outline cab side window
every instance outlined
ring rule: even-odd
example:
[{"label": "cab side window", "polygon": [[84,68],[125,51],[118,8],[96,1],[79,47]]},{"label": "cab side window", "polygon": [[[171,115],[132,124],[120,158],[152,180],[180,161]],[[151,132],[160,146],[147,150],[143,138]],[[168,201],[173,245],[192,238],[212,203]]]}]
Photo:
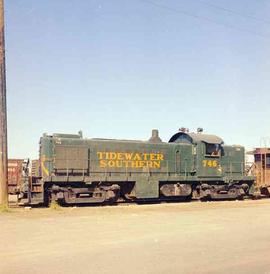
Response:
[{"label": "cab side window", "polygon": [[221,153],[221,149],[219,144],[211,144],[205,143],[206,149],[206,156],[215,157],[219,157]]}]

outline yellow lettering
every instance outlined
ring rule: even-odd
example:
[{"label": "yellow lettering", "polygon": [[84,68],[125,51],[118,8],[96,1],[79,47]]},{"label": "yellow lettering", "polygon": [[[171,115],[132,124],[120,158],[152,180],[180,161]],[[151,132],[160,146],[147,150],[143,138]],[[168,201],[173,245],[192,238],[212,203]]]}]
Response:
[{"label": "yellow lettering", "polygon": [[139,154],[137,153],[136,153],[133,159],[135,161],[141,160],[141,158]]},{"label": "yellow lettering", "polygon": [[147,162],[145,161],[140,161],[139,164],[140,169],[141,168],[147,166]]},{"label": "yellow lettering", "polygon": [[104,160],[100,160],[99,163],[99,165],[101,168],[105,168],[106,166],[106,161]]},{"label": "yellow lettering", "polygon": [[115,167],[115,161],[110,160],[109,162],[108,160],[108,167]]},{"label": "yellow lettering", "polygon": [[152,161],[156,160],[156,154],[152,153],[150,155],[150,161]]},{"label": "yellow lettering", "polygon": [[116,162],[116,166],[117,168],[121,168],[122,167],[122,163],[124,162],[117,160]]},{"label": "yellow lettering", "polygon": [[99,159],[103,159],[103,156],[104,152],[97,152],[98,157]]},{"label": "yellow lettering", "polygon": [[157,154],[157,160],[162,161],[164,160],[164,155],[162,154]]},{"label": "yellow lettering", "polygon": [[110,152],[109,155],[109,159],[111,160],[115,160],[117,157],[117,153],[113,152]]},{"label": "yellow lettering", "polygon": [[[99,161],[99,165],[102,169],[107,167],[112,168],[142,168],[146,167],[151,168],[159,168],[161,167],[161,163],[164,159],[164,155],[161,153],[145,153],[117,152],[112,152],[114,151],[106,152],[102,152],[98,151],[97,153],[97,157]],[[203,163],[206,168],[207,164],[208,166],[215,167],[218,165],[217,161],[212,161],[208,162],[207,160],[204,160]]]},{"label": "yellow lettering", "polygon": [[160,168],[160,162],[156,161],[154,161],[153,164],[153,168]]},{"label": "yellow lettering", "polygon": [[216,160],[204,160],[202,161],[203,167],[206,167],[217,168],[219,164]]},{"label": "yellow lettering", "polygon": [[131,160],[132,159],[133,153],[125,153],[125,159],[127,160]]},{"label": "yellow lettering", "polygon": [[143,159],[145,160],[149,160],[147,159],[149,155],[148,153],[144,153],[143,155]]},{"label": "yellow lettering", "polygon": [[124,160],[124,154],[122,153],[117,153],[117,159],[120,160]]},{"label": "yellow lettering", "polygon": [[124,161],[126,169],[127,167],[128,169],[130,161]]}]

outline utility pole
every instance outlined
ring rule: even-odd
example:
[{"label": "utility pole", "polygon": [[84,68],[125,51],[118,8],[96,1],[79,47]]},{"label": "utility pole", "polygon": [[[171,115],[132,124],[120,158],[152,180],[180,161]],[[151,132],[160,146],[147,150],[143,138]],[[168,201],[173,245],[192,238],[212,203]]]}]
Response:
[{"label": "utility pole", "polygon": [[0,206],[8,206],[8,198],[7,175],[7,121],[6,100],[6,82],[5,59],[5,50],[4,27],[4,0],[0,0]]}]

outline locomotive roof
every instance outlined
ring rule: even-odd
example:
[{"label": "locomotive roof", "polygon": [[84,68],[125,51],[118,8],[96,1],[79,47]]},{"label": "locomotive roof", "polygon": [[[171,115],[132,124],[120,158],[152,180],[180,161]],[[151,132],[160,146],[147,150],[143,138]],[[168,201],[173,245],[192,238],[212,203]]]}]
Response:
[{"label": "locomotive roof", "polygon": [[188,142],[196,144],[200,142],[203,142],[211,144],[224,144],[224,141],[219,137],[215,135],[206,134],[198,133],[193,133],[179,132],[175,134],[174,134],[169,141],[170,142],[182,142],[180,141]]},{"label": "locomotive roof", "polygon": [[[219,137],[215,135],[206,134],[198,133],[189,133],[180,131],[175,134],[170,138],[169,143],[179,143],[196,144],[200,142],[203,142],[211,144],[224,144],[224,141]],[[141,143],[147,143],[150,141],[132,140],[127,140],[111,139],[97,138],[94,138],[90,139],[85,139],[83,140],[104,141],[132,142]],[[78,134],[53,134],[52,138],[53,137],[57,138],[72,139],[82,140],[82,135]],[[161,143],[166,144],[160,140],[156,143]],[[44,136],[48,136],[45,133]]]}]

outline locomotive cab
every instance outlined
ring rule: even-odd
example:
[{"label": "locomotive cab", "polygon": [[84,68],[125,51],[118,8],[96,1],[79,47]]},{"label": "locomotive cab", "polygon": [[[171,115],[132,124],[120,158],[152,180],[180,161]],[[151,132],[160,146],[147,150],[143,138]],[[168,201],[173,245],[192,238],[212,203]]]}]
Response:
[{"label": "locomotive cab", "polygon": [[243,197],[250,194],[251,187],[254,179],[246,177],[244,167],[245,163],[244,154],[244,148],[240,146],[226,146],[221,138],[215,135],[204,134],[200,133],[190,133],[181,131],[172,136],[169,142],[184,144],[190,144],[192,147],[194,168],[193,179],[197,181],[193,185],[194,189],[193,193],[195,198],[198,197],[201,199],[234,199]]},{"label": "locomotive cab", "polygon": [[222,150],[223,140],[217,136],[199,133],[179,132],[173,135],[169,141],[170,142],[183,144],[183,143],[192,145],[193,149],[193,155],[194,159],[193,159],[195,167],[194,172],[196,172],[198,177],[210,176],[214,176],[216,177],[221,176],[220,168],[220,159],[222,154]]}]

